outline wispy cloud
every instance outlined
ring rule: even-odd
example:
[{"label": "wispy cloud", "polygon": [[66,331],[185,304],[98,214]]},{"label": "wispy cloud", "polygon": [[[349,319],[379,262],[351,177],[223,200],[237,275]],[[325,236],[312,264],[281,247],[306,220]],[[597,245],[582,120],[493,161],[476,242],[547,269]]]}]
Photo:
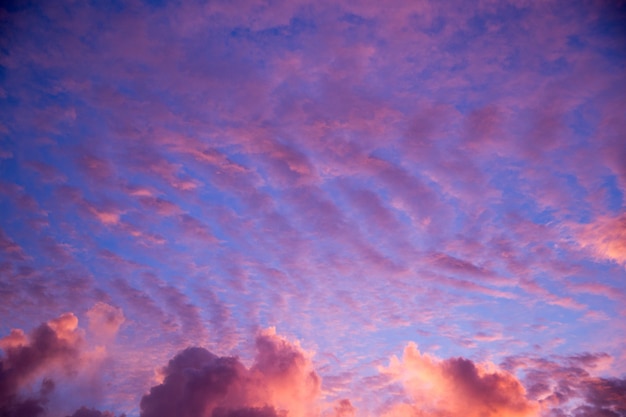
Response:
[{"label": "wispy cloud", "polygon": [[[254,340],[272,340],[274,350],[304,355],[306,367],[319,378],[313,400],[285,393],[263,400],[204,406],[217,416],[352,415],[463,413],[463,408],[440,390],[430,394],[437,405],[418,404],[414,386],[392,382],[377,370],[405,348],[392,373],[400,378],[428,366],[444,387],[461,374],[459,385],[448,389],[478,412],[547,416],[621,413],[619,392],[625,371],[625,192],[624,7],[617,2],[587,2],[499,0],[476,2],[400,1],[390,5],[359,1],[187,2],[136,0],[112,4],[64,1],[35,3],[10,2],[0,8],[0,331],[6,348],[1,359],[6,366],[20,348],[35,350],[38,331],[19,333],[45,322],[53,340],[90,354],[100,349],[107,395],[85,394],[91,402],[70,401],[71,377],[54,378],[54,388],[37,370],[10,394],[35,413],[48,409],[66,415],[141,415],[141,398],[155,386],[154,370],[193,345],[212,353],[192,374],[233,355],[237,378],[254,374],[278,390],[256,366]],[[84,327],[70,344],[49,319],[69,310]],[[613,358],[612,366],[591,368],[566,363],[578,355]],[[484,394],[493,383],[507,388],[498,399]],[[485,365],[505,363],[515,357],[529,368]],[[471,395],[465,378],[472,378],[482,395]],[[544,365],[560,376],[538,375]],[[287,338],[262,332],[274,326]],[[300,376],[288,388],[302,391]],[[572,365],[585,371],[558,374]],[[285,341],[301,340],[300,348]]]}]

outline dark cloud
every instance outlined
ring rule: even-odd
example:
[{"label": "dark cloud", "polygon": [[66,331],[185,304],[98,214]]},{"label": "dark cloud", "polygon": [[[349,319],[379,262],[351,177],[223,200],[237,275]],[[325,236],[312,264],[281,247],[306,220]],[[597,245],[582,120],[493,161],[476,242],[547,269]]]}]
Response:
[{"label": "dark cloud", "polygon": [[[72,415],[66,417],[116,417],[112,412],[106,411],[103,412],[95,409],[85,407],[81,407],[81,408],[75,411]],[[125,413],[119,416],[121,417],[125,417]]]},{"label": "dark cloud", "polygon": [[550,359],[533,357],[513,357],[505,359],[503,366],[508,369],[522,371],[524,375],[523,382],[527,389],[528,397],[541,403],[543,411],[542,416],[549,417],[626,417],[626,379],[596,377],[591,374],[611,362],[612,358],[607,353],[582,353],[580,354],[561,357],[554,357]]},{"label": "dark cloud", "polygon": [[206,415],[206,413],[214,408],[217,403],[224,400],[229,390],[230,386],[242,378],[245,368],[235,357],[218,357],[205,349],[194,347],[185,350],[177,355],[164,369],[165,378],[162,384],[151,388],[150,393],[141,399],[141,417],[164,417],[176,415],[181,417]]},{"label": "dark cloud", "polygon": [[38,417],[44,415],[45,409],[40,399],[33,398],[22,400],[17,400],[4,404],[0,409],[0,416],[5,417]]},{"label": "dark cloud", "polygon": [[217,408],[212,411],[211,417],[287,417],[287,413],[283,411],[279,413],[272,407],[244,407],[246,408],[232,409]]},{"label": "dark cloud", "polygon": [[575,417],[626,417],[626,379],[617,379],[593,378],[584,382],[582,388],[586,404],[575,409]]},{"label": "dark cloud", "polygon": [[320,379],[313,370],[309,357],[298,346],[290,343],[275,334],[272,329],[260,333],[256,339],[257,354],[254,364],[248,369],[235,357],[218,357],[202,347],[194,347],[188,348],[176,355],[162,370],[164,381],[159,385],[151,388],[149,393],[143,397],[140,404],[142,417],[197,416],[228,417],[260,417],[303,416],[319,395]]},{"label": "dark cloud", "polygon": [[41,399],[33,399],[21,400],[19,394],[22,387],[29,384],[34,377],[41,371],[51,366],[59,366],[63,371],[68,372],[72,370],[79,355],[79,347],[81,340],[76,330],[77,320],[73,314],[68,313],[37,327],[27,339],[21,331],[14,331],[8,336],[0,340],[0,345],[4,353],[0,361],[0,409],[8,415],[19,415],[20,410],[25,407],[31,415],[43,412],[40,402],[54,390],[54,383],[49,379],[44,379],[41,385],[40,394]]},{"label": "dark cloud", "polygon": [[25,398],[14,393],[5,397],[3,402],[0,406],[0,417],[36,417],[45,415],[46,411],[46,405],[48,402],[48,396],[54,391],[55,383],[50,379],[44,378],[41,384],[38,395],[29,396]]},{"label": "dark cloud", "polygon": [[479,399],[482,406],[496,410],[513,410],[521,414],[525,414],[533,408],[524,395],[524,388],[516,378],[509,374],[501,372],[489,372],[478,367],[473,361],[463,358],[454,358],[443,361],[442,366],[442,372],[457,388],[459,394],[469,399]]},{"label": "dark cloud", "polygon": [[[54,413],[48,408],[50,397],[54,394],[57,382],[48,376],[76,376],[79,370],[88,365],[89,360],[83,357],[84,349],[83,333],[78,327],[78,319],[73,313],[65,313],[58,317],[40,325],[28,337],[23,331],[15,329],[7,336],[0,340],[0,347],[3,353],[0,357],[0,417],[43,417]],[[113,413],[107,411],[103,412],[83,407],[67,417],[115,417]],[[37,384],[39,388],[34,390]]]},{"label": "dark cloud", "polygon": [[[407,417],[425,416],[478,417],[502,415],[521,417],[626,417],[626,379],[596,377],[591,374],[611,361],[610,355],[585,353],[577,355],[547,359],[520,356],[507,358],[501,366],[477,363],[465,358],[440,359],[420,352],[415,344],[408,344],[401,359],[393,358],[389,367],[381,370],[392,380],[402,381],[409,402],[389,403],[388,413],[382,416]],[[237,357],[219,356],[201,347],[190,347],[178,353],[161,369],[162,383],[153,387],[140,401],[141,417],[320,417],[356,417],[357,410],[348,399],[342,399],[324,410],[320,409],[321,380],[313,367],[310,355],[296,343],[292,343],[281,337],[272,328],[259,332],[255,340],[256,354],[253,363],[248,368]],[[0,417],[42,417],[60,414],[53,406],[57,401],[56,384],[68,376],[76,376],[78,367],[85,366],[87,354],[76,316],[67,313],[39,326],[28,336],[20,330],[14,330],[0,341]],[[113,413],[83,406],[65,417],[116,417]],[[113,316],[116,330],[122,316],[116,312]]]}]

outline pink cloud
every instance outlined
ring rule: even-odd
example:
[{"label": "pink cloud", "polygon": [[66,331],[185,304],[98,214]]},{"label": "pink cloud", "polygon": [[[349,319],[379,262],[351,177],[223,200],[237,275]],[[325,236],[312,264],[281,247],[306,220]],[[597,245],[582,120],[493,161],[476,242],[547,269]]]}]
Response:
[{"label": "pink cloud", "polygon": [[613,358],[605,353],[595,354],[586,353],[577,355],[547,358],[525,357],[510,357],[502,365],[511,370],[516,369],[525,371],[524,383],[528,388],[528,397],[536,400],[541,406],[541,415],[548,417],[568,415],[577,416],[619,416],[626,411],[625,380],[618,378],[604,378],[593,375],[611,366]]},{"label": "pink cloud", "polygon": [[22,261],[27,259],[27,255],[25,253],[22,247],[6,235],[4,231],[0,229],[0,249],[4,256],[11,258],[18,261]]},{"label": "pink cloud", "polygon": [[188,214],[179,214],[176,219],[181,235],[184,238],[183,243],[200,242],[209,245],[216,244],[218,241],[210,227],[200,220]]},{"label": "pink cloud", "polygon": [[478,364],[463,358],[455,358],[443,360],[428,354],[422,354],[415,344],[410,344],[405,348],[402,358],[393,357],[388,367],[382,369],[393,381],[401,381],[410,399],[410,403],[393,406],[385,415],[420,416],[437,416],[442,415],[453,416],[478,417],[507,415],[508,416],[531,417],[537,414],[539,407],[537,403],[528,399],[524,387],[516,377],[490,363]]},{"label": "pink cloud", "polygon": [[86,314],[89,321],[89,329],[96,339],[103,341],[110,341],[117,333],[120,327],[126,319],[121,308],[113,306],[103,302],[97,302],[92,308],[88,310]]},{"label": "pink cloud", "polygon": [[[102,400],[107,356],[105,351],[106,346],[93,346],[89,337],[94,333],[87,333],[78,326],[78,318],[72,313],[65,313],[40,325],[27,335],[22,330],[16,329],[0,340],[0,413],[12,417],[37,417],[63,415],[81,404],[96,403]],[[84,417],[113,417],[113,413],[98,414],[95,410],[83,407],[72,415]],[[112,307],[102,303],[97,305],[87,314],[92,318],[97,314]],[[101,338],[97,337],[93,341],[102,342]]]},{"label": "pink cloud", "polygon": [[[570,7],[563,2],[487,1],[475,3],[400,2],[391,7],[365,2],[268,2],[256,1],[203,3],[137,2],[108,8],[93,3],[26,5],[0,11],[8,34],[2,60],[2,135],[3,199],[0,307],[7,326],[62,309],[107,301],[88,310],[92,338],[123,333],[133,378],[187,343],[206,343],[216,352],[230,351],[243,341],[244,330],[274,323],[311,337],[339,358],[376,356],[413,332],[461,348],[477,348],[511,332],[511,343],[554,349],[579,349],[572,332],[587,332],[586,319],[605,319],[593,334],[614,332],[609,341],[596,337],[598,349],[619,346],[620,326],[603,325],[622,312],[623,219],[619,214],[624,190],[623,109],[620,41],[603,33],[603,12],[593,3]],[[517,323],[503,330],[510,313],[495,318],[502,327],[477,332],[468,327],[473,315],[489,315],[497,307],[521,317],[530,307],[558,343],[552,345],[533,334],[518,333]],[[251,402],[215,412],[225,416],[281,415],[274,405]],[[29,337],[16,331],[5,340],[5,346],[26,346]],[[474,364],[478,387],[491,372]],[[338,414],[354,414],[351,403],[336,405]],[[59,336],[73,324],[56,322]],[[610,302],[597,304],[590,295],[603,295]],[[386,336],[367,347],[375,331]],[[618,185],[603,186],[605,175]],[[417,414],[414,403],[404,409]]]},{"label": "pink cloud", "polygon": [[605,216],[601,217],[587,225],[579,225],[573,226],[577,243],[584,248],[591,250],[594,256],[602,260],[606,260],[615,262],[623,266],[626,265],[626,216]]},{"label": "pink cloud", "polygon": [[42,405],[46,403],[48,394],[54,389],[54,383],[44,378],[41,383],[40,392],[29,399],[28,392],[30,387],[42,373],[55,369],[59,369],[67,375],[76,370],[79,365],[78,357],[83,341],[81,332],[77,328],[78,319],[71,312],[54,319],[37,327],[27,338],[21,330],[13,330],[9,336],[1,339],[0,344],[4,353],[0,363],[0,410],[19,410],[26,406],[39,414],[43,412]]},{"label": "pink cloud", "polygon": [[333,417],[356,417],[356,408],[351,404],[350,400],[346,399],[341,399],[338,403],[334,408],[334,412]]},{"label": "pink cloud", "polygon": [[192,415],[223,416],[273,416],[288,415],[298,417],[314,416],[315,403],[319,395],[320,379],[312,368],[310,356],[299,347],[276,335],[274,329],[260,332],[256,339],[257,354],[252,367],[246,368],[236,357],[219,357],[202,348],[188,348],[177,355],[162,371],[164,380],[160,385],[151,388],[150,392],[141,399],[141,417],[171,416],[173,412],[183,417]]}]

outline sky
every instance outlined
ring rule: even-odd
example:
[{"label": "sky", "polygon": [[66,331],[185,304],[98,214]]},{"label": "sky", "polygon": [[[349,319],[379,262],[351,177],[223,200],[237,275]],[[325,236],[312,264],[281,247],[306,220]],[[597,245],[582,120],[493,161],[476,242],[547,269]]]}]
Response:
[{"label": "sky", "polygon": [[626,411],[626,2],[615,0],[389,0],[192,0],[20,1],[0,4],[0,417],[487,417],[625,417]]}]

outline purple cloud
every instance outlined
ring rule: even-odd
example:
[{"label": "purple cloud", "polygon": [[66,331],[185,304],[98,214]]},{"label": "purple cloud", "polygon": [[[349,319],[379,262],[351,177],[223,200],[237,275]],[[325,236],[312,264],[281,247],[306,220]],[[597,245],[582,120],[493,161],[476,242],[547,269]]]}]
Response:
[{"label": "purple cloud", "polygon": [[[133,0],[111,4],[63,0],[38,4],[10,2],[0,8],[0,332],[4,337],[3,378],[24,378],[12,391],[13,413],[70,415],[74,412],[140,416],[142,397],[150,414],[176,408],[157,394],[161,390],[210,415],[347,416],[404,413],[410,416],[466,412],[453,400],[438,392],[448,405],[419,405],[405,383],[391,383],[376,370],[413,340],[436,358],[433,367],[445,387],[485,414],[619,415],[621,382],[626,374],[624,257],[626,174],[624,136],[624,6],[614,2],[589,2],[495,0],[479,2],[398,1],[391,5],[360,1],[188,2]],[[36,335],[12,329],[36,329],[44,322],[54,333],[44,345],[75,349],[76,368],[65,373],[65,353],[37,351]],[[155,369],[193,345],[214,354],[160,378]],[[49,319],[67,310],[84,325],[73,340]],[[203,384],[222,359],[236,381],[223,376],[224,395]],[[262,330],[270,327],[304,344],[300,348]],[[17,366],[18,352],[30,352],[32,368]],[[47,373],[54,373],[54,391],[40,390]],[[512,357],[524,365],[492,368],[484,364],[506,363]]]}]

